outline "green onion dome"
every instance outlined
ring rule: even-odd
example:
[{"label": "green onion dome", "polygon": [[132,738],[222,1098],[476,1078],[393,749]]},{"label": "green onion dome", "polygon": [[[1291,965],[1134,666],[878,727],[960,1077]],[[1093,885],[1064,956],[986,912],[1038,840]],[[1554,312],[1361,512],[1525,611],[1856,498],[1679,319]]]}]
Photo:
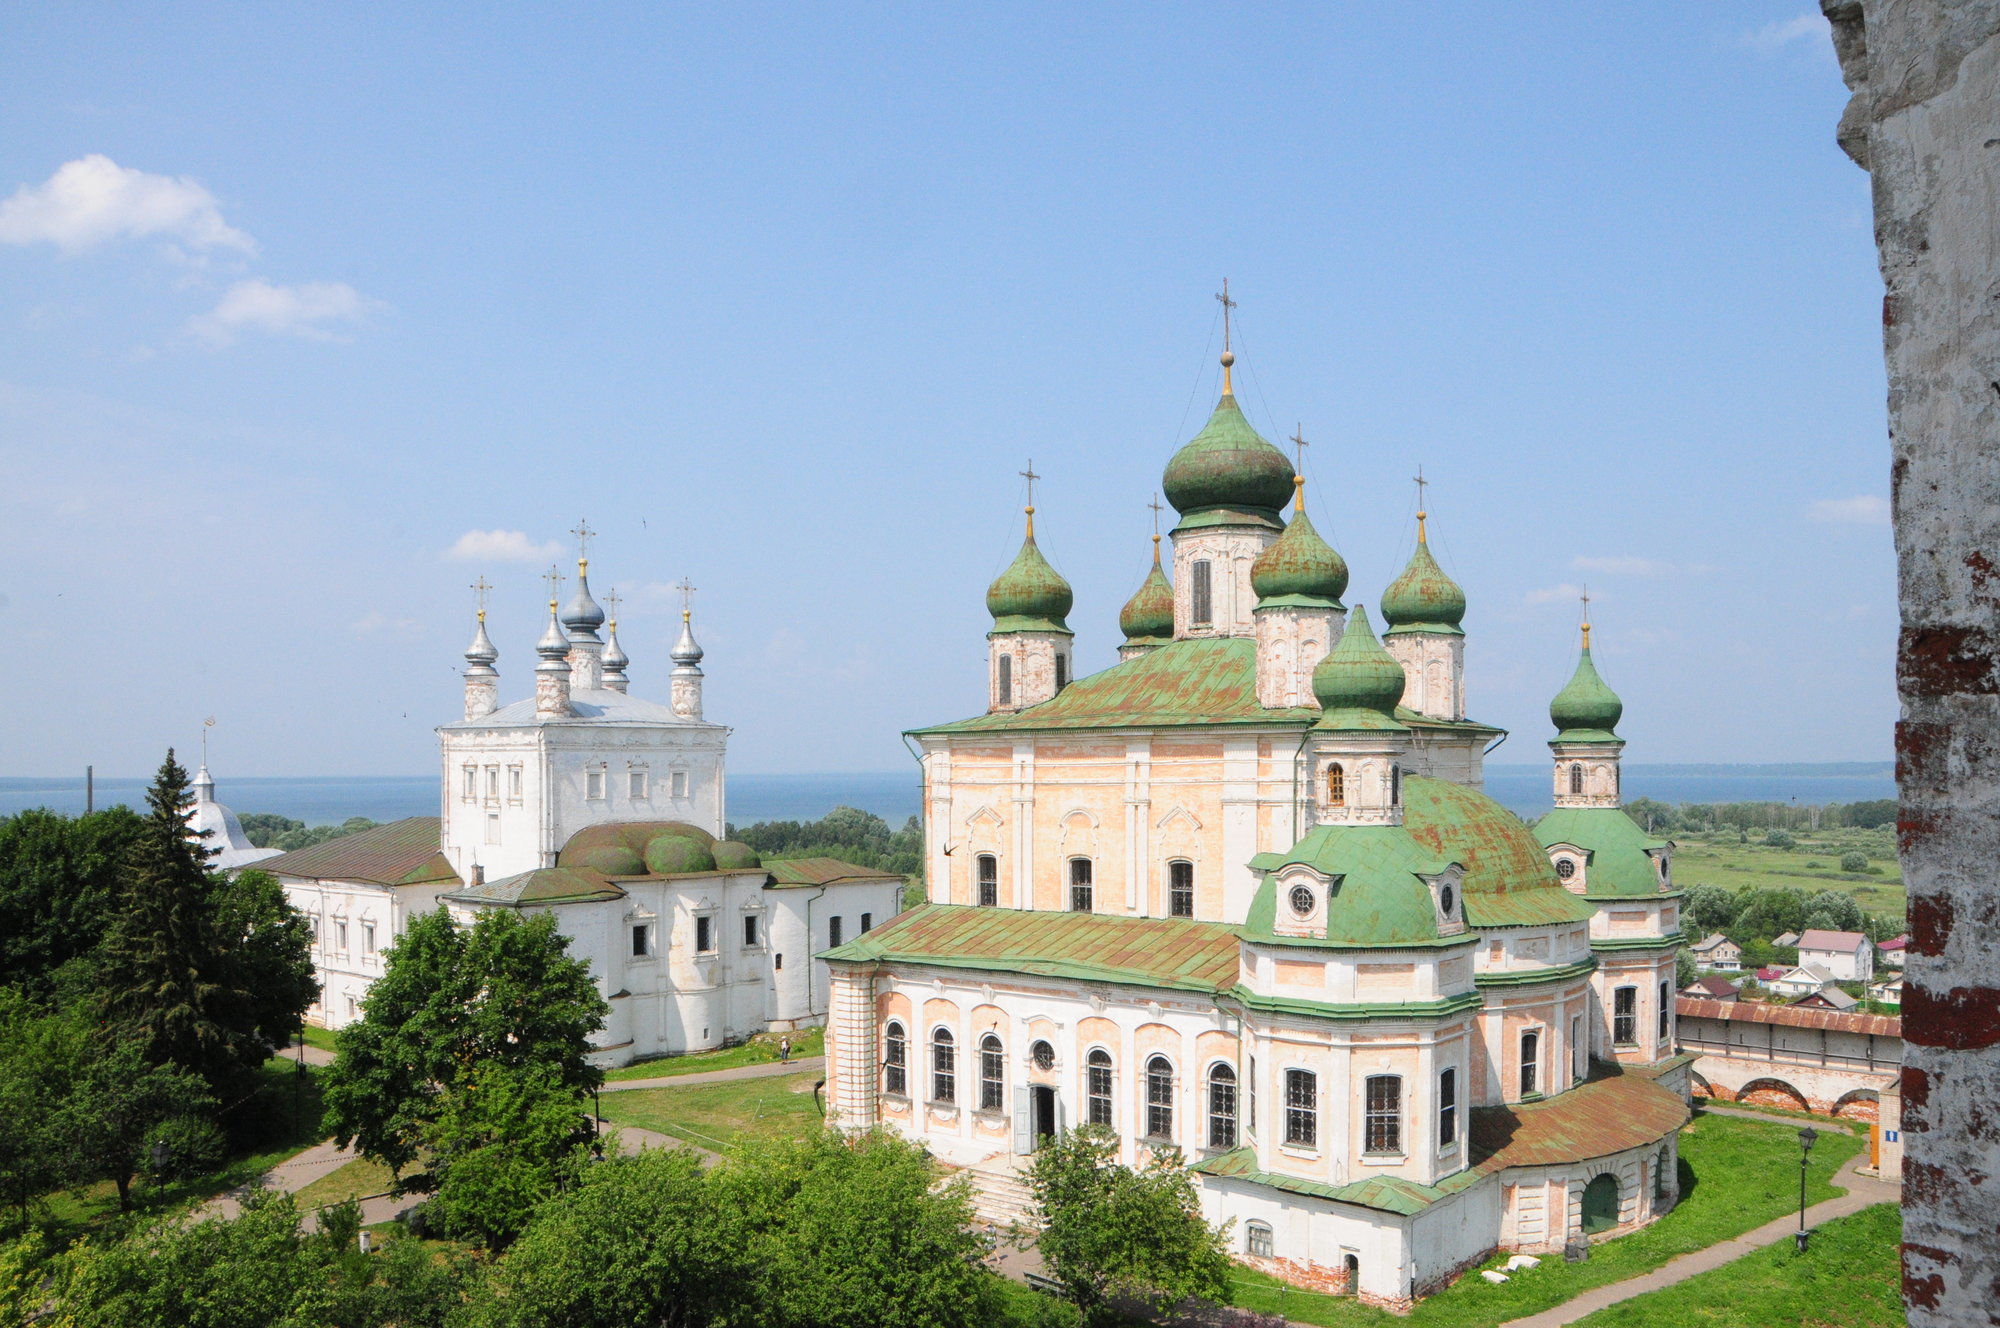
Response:
[{"label": "green onion dome", "polygon": [[[1261,604],[1309,601],[1315,606],[1341,607],[1338,600],[1348,584],[1349,574],[1346,562],[1315,530],[1300,502],[1281,535],[1257,557],[1251,568],[1251,584]],[[1302,499],[1303,477],[1294,480]]]},{"label": "green onion dome", "polygon": [[1457,635],[1463,635],[1460,625],[1466,610],[1464,591],[1444,573],[1429,550],[1420,513],[1418,544],[1406,568],[1382,595],[1379,606],[1391,633],[1423,631]]},{"label": "green onion dome", "polygon": [[1152,566],[1141,585],[1120,612],[1119,625],[1128,642],[1151,642],[1172,638],[1174,631],[1174,602],[1173,591],[1162,570],[1159,551],[1159,537],[1155,534]]},{"label": "green onion dome", "polygon": [[1357,604],[1349,617],[1339,643],[1315,668],[1312,679],[1313,691],[1324,712],[1316,727],[1335,729],[1391,729],[1403,727],[1393,717],[1407,684],[1402,666],[1390,655],[1375,636],[1364,608]]},{"label": "green onion dome", "polygon": [[1171,458],[1164,473],[1163,486],[1167,499],[1183,517],[1209,513],[1240,515],[1275,526],[1281,509],[1290,493],[1294,469],[1281,452],[1250,427],[1232,393],[1226,388],[1206,426]]},{"label": "green onion dome", "polygon": [[1064,618],[1073,606],[1073,590],[1046,560],[1035,542],[1030,506],[1026,539],[1015,559],[987,589],[986,605],[995,622],[993,632],[1044,631],[1071,633]]},{"label": "green onion dome", "polygon": [[1570,741],[1616,741],[1615,726],[1622,716],[1622,702],[1604,682],[1594,667],[1588,642],[1589,628],[1587,624],[1584,628],[1584,643],[1575,673],[1550,704],[1550,719],[1559,731],[1558,739]]}]

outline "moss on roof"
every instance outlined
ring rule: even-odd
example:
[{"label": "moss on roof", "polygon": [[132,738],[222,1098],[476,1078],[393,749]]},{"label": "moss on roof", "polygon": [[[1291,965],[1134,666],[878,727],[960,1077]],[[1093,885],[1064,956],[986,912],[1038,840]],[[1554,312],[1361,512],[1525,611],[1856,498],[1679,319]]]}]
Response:
[{"label": "moss on roof", "polygon": [[1402,780],[1406,828],[1419,843],[1464,865],[1464,907],[1468,923],[1475,928],[1530,926],[1587,921],[1594,913],[1593,905],[1563,889],[1543,848],[1519,818],[1482,793],[1463,785],[1429,777],[1411,776]]},{"label": "moss on roof", "polygon": [[1570,844],[1586,851],[1585,899],[1653,897],[1671,893],[1661,878],[1655,860],[1647,850],[1665,850],[1668,842],[1650,837],[1621,808],[1559,808],[1543,816],[1535,825],[1534,835],[1545,850],[1557,844]]},{"label": "moss on roof", "polygon": [[619,885],[598,871],[585,868],[567,868],[559,866],[539,869],[465,887],[442,897],[451,901],[478,906],[516,908],[557,904],[595,902],[623,898],[627,894]]},{"label": "moss on roof", "polygon": [[776,860],[763,864],[770,876],[769,888],[795,888],[861,881],[904,880],[902,876],[892,872],[860,866],[831,856]]},{"label": "moss on roof", "polygon": [[414,816],[256,862],[257,869],[304,879],[359,881],[388,886],[457,882],[457,875],[440,850],[441,818]]}]

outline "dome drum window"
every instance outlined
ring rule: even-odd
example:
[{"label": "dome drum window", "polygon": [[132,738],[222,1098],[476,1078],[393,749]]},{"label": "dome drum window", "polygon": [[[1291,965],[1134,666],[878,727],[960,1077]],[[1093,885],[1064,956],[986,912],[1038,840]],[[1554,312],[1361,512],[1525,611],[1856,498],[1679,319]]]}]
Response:
[{"label": "dome drum window", "polygon": [[1314,911],[1317,901],[1316,893],[1309,885],[1301,883],[1291,887],[1288,896],[1288,901],[1293,912],[1301,918],[1309,917]]},{"label": "dome drum window", "polygon": [[1558,858],[1555,864],[1555,870],[1558,877],[1565,881],[1572,879],[1576,873],[1577,865],[1574,859],[1567,857]]},{"label": "dome drum window", "polygon": [[1326,799],[1328,807],[1344,807],[1346,803],[1346,776],[1344,767],[1338,762],[1329,765],[1326,770]]}]

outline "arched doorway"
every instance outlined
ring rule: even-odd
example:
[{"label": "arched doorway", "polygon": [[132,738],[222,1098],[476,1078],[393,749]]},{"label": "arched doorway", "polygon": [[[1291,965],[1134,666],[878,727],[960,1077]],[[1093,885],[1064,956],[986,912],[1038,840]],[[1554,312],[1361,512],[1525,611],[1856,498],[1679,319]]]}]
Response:
[{"label": "arched doorway", "polygon": [[1591,1180],[1584,1190],[1582,1201],[1582,1230],[1587,1236],[1614,1228],[1619,1222],[1620,1195],[1618,1182],[1612,1174],[1604,1173]]},{"label": "arched doorway", "polygon": [[1736,1095],[1736,1100],[1750,1104],[1770,1106],[1803,1112],[1810,1110],[1810,1105],[1805,1095],[1788,1082],[1774,1078],[1758,1078],[1744,1085]]},{"label": "arched doorway", "polygon": [[1871,1089],[1852,1090],[1835,1102],[1831,1114],[1837,1118],[1874,1122],[1879,1119],[1879,1092]]}]

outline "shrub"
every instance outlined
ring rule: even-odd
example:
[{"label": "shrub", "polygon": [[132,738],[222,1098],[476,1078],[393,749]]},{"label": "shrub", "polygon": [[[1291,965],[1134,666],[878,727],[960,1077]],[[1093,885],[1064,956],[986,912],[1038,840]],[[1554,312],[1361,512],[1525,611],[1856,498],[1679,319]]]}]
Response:
[{"label": "shrub", "polygon": [[1795,838],[1787,831],[1774,829],[1768,832],[1763,841],[1766,846],[1784,849],[1789,849],[1795,846],[1796,842]]},{"label": "shrub", "polygon": [[1850,873],[1861,873],[1867,871],[1869,864],[1867,856],[1859,851],[1848,851],[1842,855],[1840,862],[1841,870]]}]

